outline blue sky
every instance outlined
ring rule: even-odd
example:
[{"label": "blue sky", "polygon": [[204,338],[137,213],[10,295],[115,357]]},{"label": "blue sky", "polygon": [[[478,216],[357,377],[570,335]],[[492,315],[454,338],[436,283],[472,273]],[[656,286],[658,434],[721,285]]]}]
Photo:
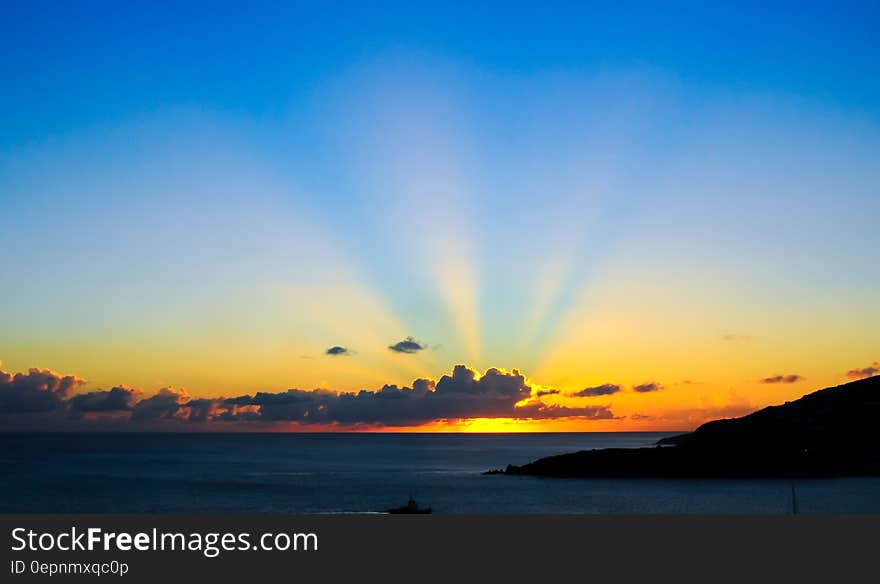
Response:
[{"label": "blue sky", "polygon": [[185,104],[265,119],[287,115],[293,103],[308,101],[316,86],[392,51],[411,61],[427,55],[481,75],[525,75],[550,71],[584,75],[618,69],[650,70],[698,88],[698,93],[777,92],[794,93],[839,106],[877,113],[878,83],[875,73],[877,48],[871,37],[878,14],[877,3],[678,3],[553,3],[539,8],[531,3],[370,3],[265,3],[23,2],[5,4],[2,36],[4,92],[4,142],[14,144],[81,127]]},{"label": "blue sky", "polygon": [[[479,3],[300,3],[20,3],[0,7],[0,206],[4,271],[0,275],[0,357],[9,371],[36,365],[79,373],[99,385],[186,386],[195,394],[246,388],[375,386],[439,373],[458,363],[523,369],[548,384],[589,384],[660,373],[685,378],[693,360],[708,362],[722,391],[739,382],[717,341],[725,335],[764,339],[765,346],[736,358],[736,367],[755,363],[747,378],[773,374],[760,368],[815,368],[823,380],[877,358],[876,270],[880,116],[876,3],[675,3]],[[388,355],[387,346],[411,335],[429,347],[419,356]],[[353,348],[355,356],[331,362],[321,354],[335,344]],[[814,355],[830,336],[839,344],[818,362]]]}]

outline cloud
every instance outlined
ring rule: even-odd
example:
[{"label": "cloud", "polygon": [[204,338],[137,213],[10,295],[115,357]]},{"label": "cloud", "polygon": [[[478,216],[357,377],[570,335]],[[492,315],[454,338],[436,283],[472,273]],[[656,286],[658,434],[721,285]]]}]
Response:
[{"label": "cloud", "polygon": [[76,395],[68,401],[70,418],[79,419],[86,413],[103,413],[129,411],[134,397],[134,390],[122,387],[115,387],[108,391],[97,391]]},{"label": "cloud", "polygon": [[348,356],[352,354],[352,351],[347,348],[340,346],[335,346],[328,348],[325,352],[326,355],[335,356]]},{"label": "cloud", "polygon": [[40,424],[53,424],[52,428],[63,428],[63,424],[79,424],[76,428],[103,428],[123,429],[125,423],[139,429],[185,429],[190,424],[219,423],[230,429],[229,424],[244,423],[268,425],[292,423],[298,426],[398,426],[419,425],[436,421],[475,418],[549,419],[555,418],[610,419],[615,417],[609,406],[572,407],[546,404],[537,398],[561,393],[554,389],[533,390],[526,378],[517,370],[488,369],[482,376],[465,366],[459,365],[437,381],[421,378],[404,387],[388,384],[375,391],[337,392],[325,389],[306,390],[294,389],[276,393],[264,392],[226,397],[191,398],[183,389],[163,388],[154,394],[138,400],[139,390],[121,386],[74,395],[66,400],[64,396],[83,381],[71,376],[64,377],[46,370],[36,370],[15,376],[0,371],[0,403],[5,413],[19,413],[19,427],[27,427],[28,413],[55,412],[51,419],[41,419]]},{"label": "cloud", "polygon": [[176,390],[170,387],[160,389],[159,392],[151,397],[144,399],[134,405],[131,418],[134,421],[142,421],[173,418],[178,417],[185,417],[185,413],[181,411],[184,404],[189,399],[185,391],[181,390]]},{"label": "cloud", "polygon": [[621,385],[610,384],[603,384],[598,386],[588,387],[576,392],[570,395],[577,397],[591,397],[611,395],[621,391]]},{"label": "cloud", "polygon": [[[425,379],[415,380],[411,388],[387,385],[374,392],[364,390],[354,393],[336,393],[326,390],[307,391],[292,389],[282,393],[258,393],[253,396],[242,396],[225,400],[226,405],[239,406],[259,406],[258,417],[248,412],[247,419],[252,420],[296,422],[300,424],[387,425],[416,425],[442,419],[489,418],[498,417],[528,419],[542,419],[568,417],[579,417],[591,419],[607,419],[614,416],[607,406],[571,408],[534,401],[521,406],[515,405],[531,396],[531,390],[522,374],[515,370],[509,373],[493,368],[477,379],[476,372],[459,364],[450,375],[445,375],[437,382]],[[224,416],[228,421],[236,416]]]},{"label": "cloud", "polygon": [[515,370],[510,373],[491,368],[478,380],[475,371],[460,365],[455,367],[451,375],[444,375],[438,382],[422,379],[414,381],[411,388],[386,385],[377,391],[366,391],[337,393],[321,389],[308,391],[293,389],[283,393],[258,393],[253,396],[242,396],[225,401],[229,404],[259,406],[259,419],[265,421],[288,421],[309,425],[314,424],[415,425],[439,419],[456,419],[478,417],[516,417],[514,409],[516,403],[530,397],[531,391],[523,376]]},{"label": "cloud", "polygon": [[801,375],[796,374],[778,375],[779,374],[767,377],[766,377],[758,381],[761,383],[768,384],[784,383],[787,384],[795,383],[804,379]]},{"label": "cloud", "polygon": [[64,399],[68,393],[86,382],[82,379],[70,375],[64,376],[48,369],[31,368],[27,373],[18,373],[14,375],[0,371],[0,414],[34,413],[47,412],[64,408]]},{"label": "cloud", "polygon": [[208,399],[201,398],[197,399],[192,399],[185,403],[185,408],[188,413],[186,417],[188,421],[197,423],[206,422],[210,420],[217,414],[221,404],[221,399]]},{"label": "cloud", "polygon": [[650,382],[633,386],[633,391],[640,393],[646,393],[658,391],[664,387],[660,383],[654,382]]},{"label": "cloud", "polygon": [[721,340],[727,342],[750,342],[753,338],[749,335],[727,334],[722,335]]},{"label": "cloud", "polygon": [[872,364],[866,367],[858,369],[852,369],[847,371],[846,375],[851,378],[859,379],[871,377],[880,372],[880,362],[874,361]]},{"label": "cloud", "polygon": [[421,343],[410,336],[403,340],[389,346],[389,349],[396,352],[403,353],[414,354],[427,348],[427,345]]}]

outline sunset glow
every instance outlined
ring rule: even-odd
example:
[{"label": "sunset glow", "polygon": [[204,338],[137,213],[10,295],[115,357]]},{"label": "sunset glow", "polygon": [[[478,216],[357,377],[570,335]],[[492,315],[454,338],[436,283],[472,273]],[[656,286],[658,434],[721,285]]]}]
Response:
[{"label": "sunset glow", "polygon": [[[404,28],[387,27],[362,7],[335,17],[291,8],[281,19],[256,9],[248,37],[230,43],[211,14],[189,52],[174,51],[168,37],[191,38],[185,18],[127,36],[125,9],[71,32],[71,43],[50,43],[4,69],[3,130],[0,134],[0,250],[0,380],[9,393],[1,423],[8,429],[150,429],[244,431],[368,431],[489,432],[687,430],[713,418],[735,416],[872,373],[880,356],[878,236],[880,124],[876,43],[864,40],[864,51],[841,54],[833,38],[816,48],[815,21],[789,26],[789,13],[767,14],[746,39],[709,38],[717,13],[695,14],[701,25],[668,20],[668,31],[649,39],[623,13],[608,16],[621,25],[595,28],[587,8],[542,15],[536,29],[497,13],[474,24],[453,9],[403,10]],[[34,19],[30,31],[3,30],[3,48],[52,36],[57,23]],[[634,47],[652,47],[653,62],[635,51],[613,57],[614,29]],[[295,22],[302,36],[268,25],[277,20]],[[56,393],[48,386],[67,376],[81,380]],[[347,29],[318,39],[314,30]]]}]

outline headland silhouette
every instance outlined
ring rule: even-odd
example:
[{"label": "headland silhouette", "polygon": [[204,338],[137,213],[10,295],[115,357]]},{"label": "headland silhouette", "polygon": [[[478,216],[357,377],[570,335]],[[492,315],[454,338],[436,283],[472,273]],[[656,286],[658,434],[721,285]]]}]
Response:
[{"label": "headland silhouette", "polygon": [[821,390],[784,404],[765,408],[740,418],[710,421],[689,433],[662,439],[653,448],[589,450],[543,458],[521,466],[509,465],[503,470],[489,471],[485,474],[521,475],[576,478],[738,478],[866,476],[880,475],[880,375]]}]

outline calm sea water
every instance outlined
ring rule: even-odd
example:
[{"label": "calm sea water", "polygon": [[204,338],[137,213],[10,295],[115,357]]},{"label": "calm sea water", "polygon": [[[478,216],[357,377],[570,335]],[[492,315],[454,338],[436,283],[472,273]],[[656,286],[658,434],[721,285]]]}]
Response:
[{"label": "calm sea water", "polygon": [[[378,511],[405,503],[410,494],[437,513],[785,513],[791,512],[791,480],[575,480],[481,475],[487,469],[525,463],[543,456],[592,448],[645,446],[668,434],[650,433],[582,433],[578,434],[399,435],[386,434],[0,434],[0,512],[240,513],[354,513]],[[880,513],[880,478],[848,478],[794,481],[800,513]]]}]

